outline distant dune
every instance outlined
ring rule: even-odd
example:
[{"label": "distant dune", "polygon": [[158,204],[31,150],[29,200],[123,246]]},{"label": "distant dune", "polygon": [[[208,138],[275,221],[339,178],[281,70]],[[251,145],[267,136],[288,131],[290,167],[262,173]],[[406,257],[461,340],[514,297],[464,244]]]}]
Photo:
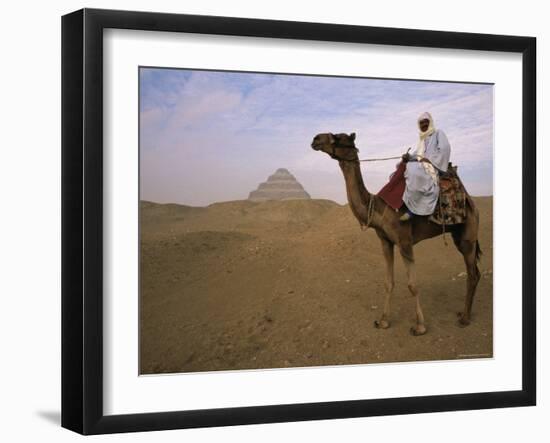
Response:
[{"label": "distant dune", "polygon": [[414,319],[414,304],[406,289],[404,270],[398,258],[396,267],[396,281],[391,328],[385,331],[373,329],[373,321],[380,316],[384,293],[383,259],[378,239],[373,230],[361,231],[348,206],[327,200],[235,201],[217,203],[201,207],[140,201],[141,241],[140,266],[140,365],[142,373],[154,373],[371,363],[378,362],[450,359],[492,355],[492,197],[474,197],[481,219],[480,240],[484,255],[481,267],[483,275],[474,304],[472,325],[463,329],[457,328],[454,313],[462,308],[465,286],[464,264],[448,236],[446,247],[441,236],[419,244],[415,250],[422,301],[429,333],[421,337],[410,337],[407,332]]}]

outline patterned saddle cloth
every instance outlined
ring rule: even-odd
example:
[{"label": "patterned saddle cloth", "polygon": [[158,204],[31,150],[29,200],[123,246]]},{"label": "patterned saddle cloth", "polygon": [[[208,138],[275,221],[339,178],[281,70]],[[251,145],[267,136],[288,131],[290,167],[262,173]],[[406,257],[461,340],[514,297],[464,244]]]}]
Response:
[{"label": "patterned saddle cloth", "polygon": [[433,214],[429,216],[429,220],[440,225],[449,225],[465,223],[466,217],[467,193],[457,173],[457,167],[449,163],[447,172],[439,175],[440,196]]}]

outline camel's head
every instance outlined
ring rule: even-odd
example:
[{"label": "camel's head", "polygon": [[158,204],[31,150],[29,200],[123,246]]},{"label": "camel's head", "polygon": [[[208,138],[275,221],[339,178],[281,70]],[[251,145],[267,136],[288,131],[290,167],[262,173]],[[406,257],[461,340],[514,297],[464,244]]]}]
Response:
[{"label": "camel's head", "polygon": [[344,133],[338,134],[326,133],[322,133],[315,136],[311,144],[312,148],[317,151],[323,151],[335,159],[347,161],[356,161],[358,158],[358,150],[355,146],[355,140],[356,136],[354,132],[349,135]]}]

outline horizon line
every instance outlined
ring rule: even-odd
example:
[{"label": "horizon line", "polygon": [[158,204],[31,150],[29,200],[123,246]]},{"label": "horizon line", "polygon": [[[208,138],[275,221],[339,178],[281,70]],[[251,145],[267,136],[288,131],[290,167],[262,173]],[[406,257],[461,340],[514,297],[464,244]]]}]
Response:
[{"label": "horizon line", "polygon": [[[184,203],[170,202],[161,202],[150,200],[142,199],[138,199],[138,203],[151,203],[161,205],[174,205],[191,207],[196,208],[204,208],[212,205],[221,203],[244,202],[256,203],[275,202],[303,201],[310,201],[314,200],[323,201],[327,201],[332,202],[341,206],[349,205],[349,202],[341,203],[338,202],[329,198],[320,198],[298,199],[274,199],[258,201],[251,200],[247,198],[242,199],[226,200],[215,201],[211,203],[204,205],[192,205]],[[492,194],[488,195],[470,195],[470,197],[477,198],[492,198],[495,196]]]}]

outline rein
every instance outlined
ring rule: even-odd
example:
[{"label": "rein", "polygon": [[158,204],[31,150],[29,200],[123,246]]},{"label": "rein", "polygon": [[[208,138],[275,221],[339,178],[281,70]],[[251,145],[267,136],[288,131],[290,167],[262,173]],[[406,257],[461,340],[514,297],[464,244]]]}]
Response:
[{"label": "rein", "polygon": [[[367,162],[384,161],[388,160],[401,159],[402,157],[401,155],[397,156],[378,158],[356,159],[345,159],[337,156],[336,153],[336,146],[332,146],[332,153],[329,153],[330,157],[339,161],[356,162]],[[339,148],[351,148],[358,149],[354,146],[341,146],[340,144]]]},{"label": "rein", "polygon": [[381,161],[397,159],[401,159],[403,157],[401,156],[395,156],[391,157],[379,158],[359,159],[358,161],[360,162],[364,162]]}]

